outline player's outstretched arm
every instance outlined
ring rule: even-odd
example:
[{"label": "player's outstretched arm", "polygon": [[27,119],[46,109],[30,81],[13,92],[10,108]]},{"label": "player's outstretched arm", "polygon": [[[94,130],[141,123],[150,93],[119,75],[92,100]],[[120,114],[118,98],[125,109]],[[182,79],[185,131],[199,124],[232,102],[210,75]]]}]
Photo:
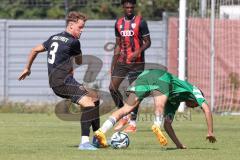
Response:
[{"label": "player's outstretched arm", "polygon": [[172,119],[168,117],[166,117],[164,121],[164,128],[166,132],[169,136],[173,142],[174,142],[178,149],[186,149],[186,146],[185,146],[181,143],[177,137],[173,128],[172,127]]},{"label": "player's outstretched arm", "polygon": [[45,49],[42,44],[38,45],[36,47],[32,48],[31,52],[29,54],[27,63],[24,69],[18,78],[18,80],[23,80],[28,76],[31,74],[31,68],[32,64],[38,53],[46,51],[45,50]]},{"label": "player's outstretched arm", "polygon": [[202,109],[205,115],[206,120],[208,129],[208,133],[207,134],[206,139],[209,140],[210,143],[212,143],[216,142],[216,139],[213,133],[213,122],[212,113],[210,107],[205,103],[202,104]]}]

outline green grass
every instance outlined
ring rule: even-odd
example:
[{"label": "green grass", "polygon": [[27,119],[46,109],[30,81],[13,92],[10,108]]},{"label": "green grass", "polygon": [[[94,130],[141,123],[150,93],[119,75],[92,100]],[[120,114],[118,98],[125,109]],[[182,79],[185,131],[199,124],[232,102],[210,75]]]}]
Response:
[{"label": "green grass", "polygon": [[[185,150],[176,150],[172,142],[169,140],[169,145],[164,148],[159,145],[150,129],[151,123],[150,119],[145,117],[145,115],[141,115],[138,124],[138,132],[130,135],[129,134],[131,142],[129,148],[122,150],[115,150],[110,148],[106,149],[101,149],[97,151],[80,151],[76,149],[80,139],[80,131],[79,122],[65,122],[60,120],[53,114],[32,114],[0,113],[0,160],[6,160],[10,159],[23,160],[29,159],[34,160],[60,160],[64,159],[69,160],[88,160],[92,159],[101,160],[143,160],[150,159],[162,160],[168,159],[173,160],[177,159],[188,160],[198,160],[209,159],[214,160],[239,159],[240,147],[240,128],[239,124],[240,120],[240,116],[214,116],[214,122],[215,133],[218,141],[214,144],[211,144],[205,141],[206,129],[205,119],[202,114],[196,114],[192,115],[191,120],[183,118],[180,118],[174,122],[174,128],[182,143],[186,145],[189,148]],[[107,137],[111,137],[112,132],[109,132]]]}]

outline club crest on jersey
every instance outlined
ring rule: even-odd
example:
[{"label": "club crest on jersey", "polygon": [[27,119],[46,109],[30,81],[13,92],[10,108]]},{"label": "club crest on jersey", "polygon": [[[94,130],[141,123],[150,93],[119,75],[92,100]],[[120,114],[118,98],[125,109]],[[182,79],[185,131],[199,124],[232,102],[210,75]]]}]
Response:
[{"label": "club crest on jersey", "polygon": [[123,25],[120,25],[119,28],[122,29],[123,27]]},{"label": "club crest on jersey", "polygon": [[132,23],[131,26],[133,29],[136,27],[136,23]]}]

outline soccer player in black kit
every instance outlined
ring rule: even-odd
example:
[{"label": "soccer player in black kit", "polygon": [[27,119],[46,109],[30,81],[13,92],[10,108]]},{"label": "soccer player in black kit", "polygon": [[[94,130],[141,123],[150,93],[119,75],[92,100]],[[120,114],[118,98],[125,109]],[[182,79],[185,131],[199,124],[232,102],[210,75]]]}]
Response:
[{"label": "soccer player in black kit", "polygon": [[76,12],[70,12],[66,19],[66,30],[60,33],[53,35],[46,41],[42,44],[38,45],[32,49],[29,55],[27,64],[19,77],[19,80],[23,80],[30,75],[31,71],[31,67],[34,60],[39,53],[47,51],[48,60],[48,68],[49,84],[52,89],[54,93],[60,97],[69,99],[73,102],[81,106],[82,113],[80,121],[81,121],[81,127],[82,135],[81,142],[78,148],[81,150],[96,150],[97,148],[90,144],[89,139],[90,129],[91,125],[94,132],[99,128],[100,124],[99,113],[99,101],[98,96],[93,90],[87,89],[81,84],[76,81],[73,76],[73,65],[75,64],[80,65],[82,62],[82,54],[79,39],[85,25],[87,18],[84,14]]}]

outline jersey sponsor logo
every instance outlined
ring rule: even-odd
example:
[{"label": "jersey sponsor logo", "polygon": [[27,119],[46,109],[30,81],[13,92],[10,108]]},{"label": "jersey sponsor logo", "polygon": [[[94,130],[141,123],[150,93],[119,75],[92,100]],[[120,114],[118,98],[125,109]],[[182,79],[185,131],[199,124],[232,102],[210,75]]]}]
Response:
[{"label": "jersey sponsor logo", "polygon": [[69,39],[65,37],[61,36],[55,36],[51,39],[53,40],[57,40],[67,43]]},{"label": "jersey sponsor logo", "polygon": [[120,32],[121,36],[126,37],[130,37],[134,36],[134,31],[132,30],[125,30]]}]

